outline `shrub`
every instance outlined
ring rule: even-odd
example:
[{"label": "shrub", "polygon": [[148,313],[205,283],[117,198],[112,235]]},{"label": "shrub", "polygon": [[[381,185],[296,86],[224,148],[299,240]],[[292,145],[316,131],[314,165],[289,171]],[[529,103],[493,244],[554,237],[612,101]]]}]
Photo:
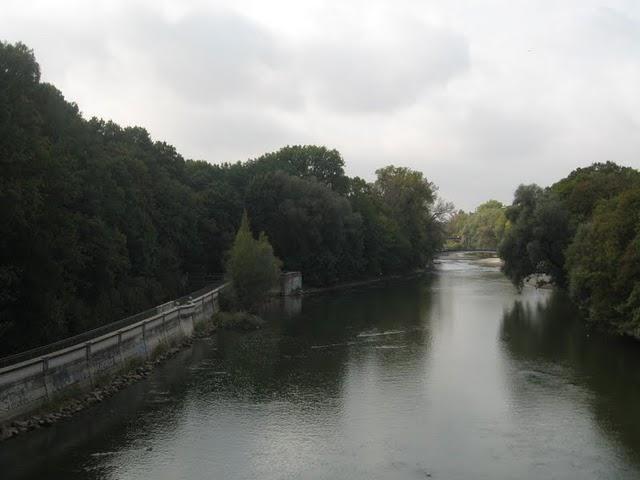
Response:
[{"label": "shrub", "polygon": [[257,240],[253,236],[246,210],[242,217],[241,223],[232,246],[228,253],[228,257],[226,265],[226,275],[232,286],[232,291],[236,305],[240,309],[252,311],[265,300],[270,291],[276,284],[280,276],[281,261],[275,255],[266,235],[262,232]]},{"label": "shrub", "polygon": [[264,325],[265,321],[258,316],[242,311],[237,312],[220,312],[215,315],[213,321],[216,326],[223,329],[232,330],[249,331],[259,329]]}]

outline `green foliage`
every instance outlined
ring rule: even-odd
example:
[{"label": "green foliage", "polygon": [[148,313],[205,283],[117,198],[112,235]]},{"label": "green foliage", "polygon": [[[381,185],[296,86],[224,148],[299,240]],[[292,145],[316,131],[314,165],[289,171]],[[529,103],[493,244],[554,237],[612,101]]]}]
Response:
[{"label": "green foliage", "polygon": [[520,186],[516,192],[513,205],[508,208],[506,214],[511,226],[498,252],[504,261],[504,271],[519,287],[528,276],[541,273],[549,275],[555,284],[568,287],[572,296],[587,312],[592,321],[640,336],[640,172],[608,162],[578,169],[546,190],[536,186]]},{"label": "green foliage", "polygon": [[525,279],[531,275],[540,274],[548,275],[557,285],[564,285],[566,280],[564,265],[564,252],[571,238],[569,223],[569,213],[556,194],[549,190],[545,191],[536,185],[520,186],[516,192],[513,205],[508,208],[506,214],[511,226],[499,248],[499,255],[505,260],[504,271],[520,288]]},{"label": "green foliage", "polygon": [[348,179],[344,173],[344,160],[337,150],[330,150],[322,146],[304,145],[306,146],[295,145],[285,147],[276,152],[265,154],[246,166],[255,170],[254,175],[276,171],[281,171],[293,176],[309,179],[313,179],[333,190],[341,194],[345,193],[348,183]]},{"label": "green foliage", "polygon": [[246,210],[242,217],[241,223],[232,246],[228,253],[228,258],[226,266],[226,276],[231,281],[233,291],[240,308],[252,310],[263,302],[271,290],[277,283],[280,276],[281,261],[276,258],[266,235],[262,232],[258,239],[254,239]]},{"label": "green foliage", "polygon": [[234,330],[249,331],[258,329],[264,326],[265,322],[263,319],[256,315],[243,311],[229,312],[222,311],[215,314],[212,320],[213,324],[218,327],[223,329]]},{"label": "green foliage", "polygon": [[573,227],[576,228],[581,222],[588,220],[593,210],[600,201],[614,197],[623,191],[638,185],[640,181],[640,172],[629,167],[623,167],[611,162],[595,163],[589,167],[576,169],[568,176],[550,187],[551,191],[557,194],[565,207],[570,213]]},{"label": "green foliage", "polygon": [[567,253],[567,265],[570,281],[570,291],[573,297],[588,308],[591,318],[596,321],[617,324],[624,329],[640,329],[640,187],[623,192],[614,198],[598,203],[589,222],[581,224]]},{"label": "green foliage", "polygon": [[506,211],[506,217],[512,226],[500,245],[498,252],[500,257],[504,260],[503,272],[520,288],[526,278],[536,272],[536,264],[529,254],[529,245],[533,241],[535,228],[533,221],[535,210],[544,192],[538,185],[520,185],[516,191],[513,203]]},{"label": "green foliage", "polygon": [[399,263],[406,265],[425,265],[442,244],[444,237],[444,218],[453,208],[451,204],[437,203],[437,187],[426,179],[421,172],[392,165],[376,170],[377,178],[372,188],[384,206],[386,215],[382,227],[390,237],[392,244],[387,246]]},{"label": "green foliage", "polygon": [[[219,275],[225,268],[225,255],[234,241],[243,209],[248,211],[258,229],[267,233],[286,269],[302,271],[306,283],[319,285],[366,276],[403,272],[426,266],[440,246],[448,205],[436,201],[436,189],[421,173],[395,167],[382,168],[375,183],[345,176],[342,156],[336,151],[320,146],[289,146],[249,161],[218,165],[183,159],[172,146],[152,140],[144,128],[124,127],[96,118],[84,120],[75,104],[67,102],[56,88],[40,81],[40,70],[31,51],[25,45],[0,43],[0,286],[0,354],[81,332],[150,307],[203,286],[209,277]],[[267,241],[256,240],[262,249]]]},{"label": "green foliage", "polygon": [[452,215],[447,224],[447,235],[451,238],[456,238],[460,240],[450,242],[448,247],[452,249],[477,249],[496,250],[500,244],[508,228],[509,224],[506,217],[506,208],[499,202],[495,200],[490,200],[477,207],[475,211],[470,213],[459,211]]},{"label": "green foliage", "polygon": [[353,213],[348,200],[314,179],[294,177],[283,172],[278,171],[255,178],[249,188],[247,195],[247,205],[257,228],[265,231],[273,242],[277,255],[284,259],[286,269],[302,271],[306,282],[310,284],[327,284],[338,280],[350,271],[358,272],[359,268],[357,263],[362,260],[361,221],[359,216]]}]

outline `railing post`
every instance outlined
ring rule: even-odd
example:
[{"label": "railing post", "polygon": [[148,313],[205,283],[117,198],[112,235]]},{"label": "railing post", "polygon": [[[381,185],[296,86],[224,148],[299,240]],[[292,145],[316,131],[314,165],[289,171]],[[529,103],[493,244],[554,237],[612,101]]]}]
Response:
[{"label": "railing post", "polygon": [[93,370],[91,362],[91,342],[85,342],[85,359],[89,376],[90,383],[93,387],[94,383],[94,379]]},{"label": "railing post", "polygon": [[149,357],[149,353],[148,348],[146,334],[146,327],[148,320],[144,320],[142,324],[142,329],[143,343],[145,355],[145,359]]},{"label": "railing post", "polygon": [[45,392],[47,400],[51,400],[54,392],[53,393],[54,388],[53,385],[50,385],[49,370],[49,359],[47,356],[43,356],[42,359],[43,381],[45,389]]},{"label": "railing post", "polygon": [[[165,341],[168,341],[167,335],[166,324],[166,316],[163,312],[162,317],[162,328]],[[178,311],[179,313],[179,310]]]},{"label": "railing post", "polygon": [[124,357],[122,351],[122,331],[118,331],[118,354],[120,359],[120,363],[121,365],[124,364]]}]

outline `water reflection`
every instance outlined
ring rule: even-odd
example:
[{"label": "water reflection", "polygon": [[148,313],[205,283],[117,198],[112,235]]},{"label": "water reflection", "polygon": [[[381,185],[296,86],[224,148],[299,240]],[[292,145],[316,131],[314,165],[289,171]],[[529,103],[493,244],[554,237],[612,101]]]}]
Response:
[{"label": "water reflection", "polygon": [[[596,442],[598,448],[606,447],[599,436],[602,432],[615,444],[621,445],[627,461],[640,465],[640,366],[640,353],[637,342],[614,337],[588,328],[580,314],[562,292],[530,292],[504,312],[500,335],[502,344],[511,361],[512,372],[509,376],[511,391],[515,404],[513,410],[516,415],[541,415],[532,422],[539,426],[541,418],[564,425],[570,433],[565,444],[573,447],[582,445],[583,450],[595,450],[592,443]],[[591,419],[595,422],[589,429],[587,424]]]},{"label": "water reflection", "polygon": [[[131,452],[140,455],[146,454],[151,443],[144,435],[155,428],[169,432],[178,426],[180,416],[188,390],[188,385],[180,381],[189,375],[189,366],[200,363],[212,353],[209,345],[202,343],[189,350],[182,352],[168,364],[158,368],[148,380],[132,385],[107,401],[80,413],[70,420],[59,423],[48,429],[35,431],[0,445],[0,466],[4,478],[103,478],[112,469],[110,459],[118,452]],[[139,430],[143,435],[130,436],[131,430]]]},{"label": "water reflection", "polygon": [[382,479],[467,478],[491,480],[517,478],[639,478],[639,468],[638,365],[637,346],[588,331],[566,297],[546,291],[527,290],[520,296],[493,264],[454,255],[441,263],[431,276],[354,291],[312,297],[267,311],[268,329],[246,334],[223,332],[216,338],[202,342],[173,359],[148,379],[53,430],[37,431],[1,446],[0,461],[4,479],[32,478],[149,479],[247,479],[318,478]]}]

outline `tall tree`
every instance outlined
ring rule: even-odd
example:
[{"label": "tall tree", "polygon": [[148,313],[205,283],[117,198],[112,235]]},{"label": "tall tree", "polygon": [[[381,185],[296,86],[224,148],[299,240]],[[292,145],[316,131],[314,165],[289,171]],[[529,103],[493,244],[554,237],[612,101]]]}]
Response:
[{"label": "tall tree", "polygon": [[233,291],[240,307],[249,311],[253,310],[263,302],[280,277],[281,261],[274,256],[273,249],[263,231],[257,239],[253,238],[248,216],[245,210],[233,243],[229,251],[226,266],[227,277],[231,282]]}]

